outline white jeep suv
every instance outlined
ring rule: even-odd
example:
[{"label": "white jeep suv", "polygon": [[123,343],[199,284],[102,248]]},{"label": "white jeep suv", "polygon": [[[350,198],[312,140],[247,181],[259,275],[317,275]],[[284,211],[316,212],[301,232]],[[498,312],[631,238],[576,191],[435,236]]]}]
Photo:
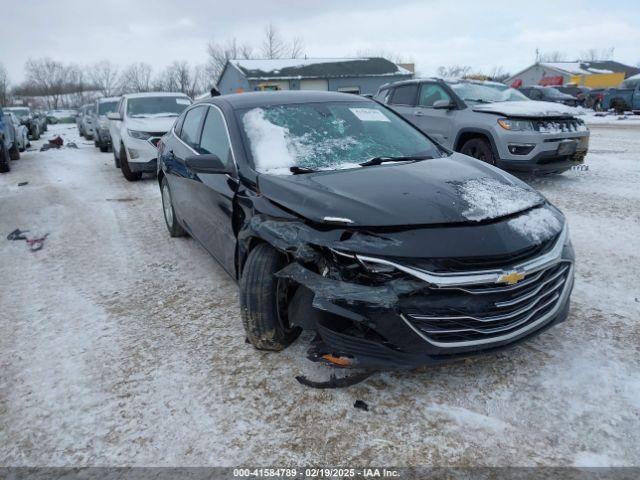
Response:
[{"label": "white jeep suv", "polygon": [[117,111],[108,114],[110,132],[116,167],[120,168],[125,178],[130,181],[139,180],[144,172],[155,173],[157,161],[157,150],[156,146],[161,137],[170,129],[178,115],[188,106],[192,103],[189,97],[181,93],[152,92],[146,93],[126,94],[121,97]]}]

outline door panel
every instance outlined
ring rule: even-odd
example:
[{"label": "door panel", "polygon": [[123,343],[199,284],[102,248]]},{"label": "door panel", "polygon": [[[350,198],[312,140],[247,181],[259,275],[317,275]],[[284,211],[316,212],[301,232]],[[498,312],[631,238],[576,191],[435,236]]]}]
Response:
[{"label": "door panel", "polygon": [[[233,204],[238,184],[234,176],[226,174],[218,174],[196,173],[189,170],[188,187],[191,197],[190,210],[192,233],[221,264],[230,275],[235,276],[235,261],[236,239],[233,229]],[[203,126],[201,139],[197,151],[202,154],[216,154],[228,167],[234,167],[234,162],[226,124],[221,112],[215,107],[209,107]]]},{"label": "door panel", "polygon": [[438,109],[434,109],[433,106],[436,101],[443,100],[452,101],[451,96],[446,92],[442,86],[436,83],[422,83],[417,106],[414,113],[414,122],[420,129],[445,146],[451,148],[453,140],[452,136],[453,122],[457,113],[457,110]]}]

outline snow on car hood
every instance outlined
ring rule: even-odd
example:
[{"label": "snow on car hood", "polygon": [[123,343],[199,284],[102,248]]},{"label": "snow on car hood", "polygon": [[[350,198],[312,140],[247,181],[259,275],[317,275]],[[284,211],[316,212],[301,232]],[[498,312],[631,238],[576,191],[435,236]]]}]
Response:
[{"label": "snow on car hood", "polygon": [[502,114],[506,116],[529,117],[546,117],[569,116],[577,116],[578,112],[576,108],[557,103],[541,101],[507,101],[505,102],[496,102],[478,105],[472,107],[473,111]]},{"label": "snow on car hood", "polygon": [[175,115],[167,117],[160,117],[142,118],[127,117],[126,124],[127,128],[131,130],[146,132],[165,132],[169,131],[176,119]]}]

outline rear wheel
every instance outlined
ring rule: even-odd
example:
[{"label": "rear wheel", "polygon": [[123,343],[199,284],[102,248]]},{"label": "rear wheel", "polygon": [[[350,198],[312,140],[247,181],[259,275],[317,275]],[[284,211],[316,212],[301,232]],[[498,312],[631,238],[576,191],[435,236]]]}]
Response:
[{"label": "rear wheel", "polygon": [[161,182],[161,186],[162,202],[165,221],[171,237],[178,237],[183,236],[187,233],[180,224],[176,216],[173,206],[171,193],[167,179],[164,177]]},{"label": "rear wheel", "polygon": [[624,112],[630,110],[630,109],[625,100],[621,98],[616,98],[611,101],[610,106],[614,109],[617,114],[624,114]]},{"label": "rear wheel", "polygon": [[119,164],[124,177],[131,182],[140,180],[142,176],[142,172],[135,172],[131,171],[128,161],[124,145],[121,145],[120,152],[120,159]]},{"label": "rear wheel", "polygon": [[282,269],[287,263],[287,258],[268,244],[260,244],[251,251],[247,259],[240,282],[240,296],[241,314],[246,335],[250,343],[257,349],[275,351],[283,350],[295,340],[302,330],[298,327],[291,327],[288,318],[288,307],[293,291],[292,285],[289,280],[276,277],[275,273]]},{"label": "rear wheel", "polygon": [[464,154],[493,165],[496,165],[496,160],[489,143],[485,140],[481,138],[472,138],[464,143],[460,151],[460,153]]},{"label": "rear wheel", "polygon": [[40,131],[38,126],[37,125],[34,129],[32,136],[33,141],[34,140],[38,140],[40,137]]},{"label": "rear wheel", "polygon": [[3,141],[0,145],[0,173],[5,173],[10,171],[10,159],[9,152]]},{"label": "rear wheel", "polygon": [[8,151],[10,159],[15,161],[20,159],[20,153],[19,149],[15,143],[14,143],[10,149]]}]

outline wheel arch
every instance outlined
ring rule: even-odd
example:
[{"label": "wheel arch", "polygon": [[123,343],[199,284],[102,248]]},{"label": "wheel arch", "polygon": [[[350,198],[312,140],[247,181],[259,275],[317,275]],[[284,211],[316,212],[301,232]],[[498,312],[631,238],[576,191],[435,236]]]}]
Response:
[{"label": "wheel arch", "polygon": [[497,161],[500,157],[496,143],[490,131],[484,129],[473,127],[468,128],[464,128],[459,131],[453,144],[453,151],[459,152],[464,143],[474,138],[480,138],[488,141],[494,156]]}]

